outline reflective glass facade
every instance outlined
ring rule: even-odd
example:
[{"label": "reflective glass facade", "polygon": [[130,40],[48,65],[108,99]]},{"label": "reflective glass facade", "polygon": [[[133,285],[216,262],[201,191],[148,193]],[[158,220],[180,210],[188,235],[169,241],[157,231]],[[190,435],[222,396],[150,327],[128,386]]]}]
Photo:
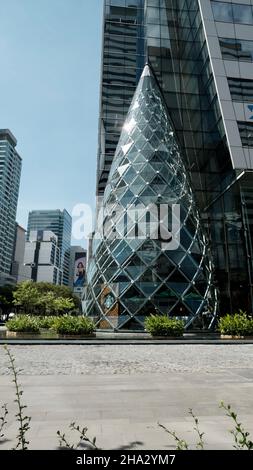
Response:
[{"label": "reflective glass facade", "polygon": [[[214,263],[214,283],[219,293],[219,309],[220,313],[233,312],[240,307],[252,313],[253,264],[251,215],[253,203],[250,181],[253,185],[253,151],[252,128],[253,111],[252,76],[253,5],[248,3],[226,2],[206,0],[147,0],[133,2],[142,20],[138,24],[143,24],[142,33],[136,39],[135,47],[141,47],[144,52],[142,58],[150,63],[162,91],[182,154],[185,167],[200,215],[202,225],[207,233]],[[98,194],[103,195],[110,168],[109,161],[112,157],[107,157],[104,143],[107,133],[101,124],[101,144],[99,149]],[[119,124],[111,154],[115,151],[123,123],[113,117],[111,123],[113,127]],[[134,85],[125,87],[130,102],[134,92]],[[125,60],[134,60],[134,53],[125,51]],[[121,43],[126,44],[128,36],[122,28]],[[111,94],[111,90],[103,80],[103,93]],[[119,2],[112,0],[105,2],[108,8]],[[103,71],[106,51],[103,47]],[[99,178],[103,173],[103,183],[99,183]],[[104,165],[103,158],[108,158],[108,164]],[[103,122],[103,108],[101,108],[101,123]],[[123,113],[125,117],[127,110],[126,105]],[[105,15],[105,26],[109,18]],[[136,52],[135,60],[140,57]]]},{"label": "reflective glass facade", "polygon": [[[251,207],[250,199],[242,205],[242,181],[246,177],[243,171],[233,169],[230,144],[227,138],[224,119],[219,102],[212,58],[208,50],[208,43],[203,24],[200,7],[209,2],[187,1],[162,1],[155,2],[165,8],[167,16],[167,38],[170,42],[170,48],[165,50],[159,47],[155,50],[148,46],[149,59],[160,80],[175,128],[182,147],[185,151],[186,165],[201,214],[202,221],[208,234],[215,267],[215,281],[219,294],[219,309],[220,313],[233,312],[240,307],[252,313],[252,259],[251,244],[248,239]],[[252,6],[218,2],[210,2],[214,15],[215,20],[240,24],[251,24]],[[227,77],[229,95],[228,99],[233,100],[234,92],[240,92],[240,100],[235,97],[236,101],[249,102],[251,81],[247,79],[239,80],[237,76],[232,82],[232,77]],[[241,138],[240,146],[252,146],[249,122],[237,123]],[[239,86],[237,90],[229,89],[230,82]],[[147,4],[154,4],[155,0],[147,0]],[[220,100],[225,95],[221,89]],[[217,17],[217,10],[223,19]],[[147,24],[147,43],[149,37]],[[251,173],[246,178],[252,178]],[[219,30],[223,30],[222,25]]]},{"label": "reflective glass facade", "polygon": [[[218,183],[224,173],[231,167],[229,153],[225,145],[225,133],[209,57],[204,35],[198,3],[194,0],[181,2],[152,0],[152,4],[156,4],[161,16],[167,19],[166,24],[161,31],[157,28],[157,37],[154,42],[154,25],[147,23],[147,51],[149,60],[160,83],[180,143],[185,153],[186,166],[190,174],[193,186],[199,205],[200,209],[206,206],[215,193],[219,192]],[[224,158],[219,158],[221,153]]]},{"label": "reflective glass facade", "polygon": [[145,63],[144,52],[144,0],[105,0],[104,12],[103,51],[102,65],[100,113],[100,138],[98,156],[97,181],[97,194],[102,196],[104,191],[113,158],[120,135],[121,130]]},{"label": "reflective glass facade", "polygon": [[101,328],[143,328],[146,317],[152,313],[166,314],[183,318],[187,327],[196,323],[199,314],[208,303],[215,312],[215,297],[212,292],[212,265],[208,256],[207,243],[201,229],[199,217],[173,128],[157,83],[148,65],[146,65],[128,113],[120,138],[111,168],[105,191],[101,224],[94,237],[93,246],[93,260],[89,271],[87,299],[89,315],[93,316]]}]

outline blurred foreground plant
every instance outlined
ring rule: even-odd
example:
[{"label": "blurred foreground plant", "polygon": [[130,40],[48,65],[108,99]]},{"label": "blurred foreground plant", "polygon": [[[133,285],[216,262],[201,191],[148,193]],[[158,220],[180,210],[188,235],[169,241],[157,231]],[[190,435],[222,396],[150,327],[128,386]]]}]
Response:
[{"label": "blurred foreground plant", "polygon": [[26,438],[26,434],[30,428],[31,417],[28,417],[23,411],[28,407],[25,405],[23,405],[22,400],[23,391],[20,386],[18,380],[18,375],[22,370],[16,368],[15,363],[15,357],[11,353],[6,344],[4,347],[10,363],[10,368],[12,372],[13,376],[13,382],[15,386],[15,391],[16,399],[13,401],[17,404],[18,412],[15,416],[19,425],[16,447],[12,450],[17,450],[19,449],[24,450],[28,450],[28,446],[29,442]]},{"label": "blurred foreground plant", "polygon": [[57,434],[60,440],[60,447],[63,447],[72,450],[77,450],[84,442],[89,444],[91,448],[91,450],[99,450],[97,446],[96,445],[96,437],[95,437],[91,440],[87,435],[88,428],[86,427],[82,428],[74,422],[69,426],[72,431],[74,431],[78,432],[79,436],[79,440],[77,444],[71,444],[67,441],[65,433],[61,433],[58,429]]}]

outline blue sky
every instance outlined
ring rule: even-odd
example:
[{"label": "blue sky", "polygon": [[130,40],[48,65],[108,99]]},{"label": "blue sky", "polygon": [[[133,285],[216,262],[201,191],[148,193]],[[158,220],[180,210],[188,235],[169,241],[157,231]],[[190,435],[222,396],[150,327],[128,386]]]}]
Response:
[{"label": "blue sky", "polygon": [[9,128],[18,140],[17,149],[23,160],[23,164],[17,218],[18,222],[26,228],[28,212],[33,209],[65,208],[71,213],[74,205],[78,203],[94,204],[97,146],[101,49],[102,17],[102,0],[0,0],[0,54],[1,58],[0,89],[0,128]]}]

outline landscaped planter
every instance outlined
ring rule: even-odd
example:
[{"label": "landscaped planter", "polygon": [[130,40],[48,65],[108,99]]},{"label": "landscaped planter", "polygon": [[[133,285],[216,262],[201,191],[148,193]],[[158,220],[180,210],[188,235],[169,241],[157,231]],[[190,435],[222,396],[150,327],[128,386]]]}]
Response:
[{"label": "landscaped planter", "polygon": [[169,340],[183,339],[183,335],[177,336],[170,336],[162,335],[164,336],[155,335],[151,335],[152,340],[153,339],[166,340],[166,339]]},{"label": "landscaped planter", "polygon": [[74,339],[91,338],[95,336],[95,330],[93,322],[89,318],[85,317],[78,317],[64,316],[58,318],[54,323],[53,328],[58,335],[59,338]]},{"label": "landscaped planter", "polygon": [[45,329],[41,328],[40,331],[40,335],[41,339],[58,339],[58,333],[56,333],[56,331],[49,329]]},{"label": "landscaped planter", "polygon": [[253,320],[252,316],[247,315],[247,313],[239,309],[239,312],[232,315],[228,314],[223,317],[221,317],[218,323],[218,329],[220,333],[220,338],[223,339],[237,340],[246,339],[253,339],[252,332],[253,334]]},{"label": "landscaped planter", "polygon": [[146,318],[145,323],[145,331],[149,333],[153,339],[175,339],[182,338],[184,330],[184,325],[183,321],[174,318],[170,318],[166,315],[155,315],[151,314],[150,316]]},{"label": "landscaped planter", "polygon": [[11,331],[7,330],[6,333],[6,337],[9,338],[15,338],[28,339],[32,339],[33,337],[38,338],[40,335],[40,333],[30,332],[21,332]]},{"label": "landscaped planter", "polygon": [[234,340],[241,339],[246,339],[253,340],[253,336],[245,336],[235,335],[231,335],[221,334],[220,337],[222,339],[236,339]]},{"label": "landscaped planter", "polygon": [[58,338],[65,339],[90,339],[96,337],[96,334],[94,333],[86,335],[84,334],[76,335],[62,334],[58,334]]},{"label": "landscaped planter", "polygon": [[37,338],[46,339],[90,339],[96,337],[96,334],[94,333],[87,335],[83,334],[77,335],[59,334],[56,332],[51,330],[50,332],[47,330],[41,330],[41,331],[37,333],[31,332],[22,332],[8,331],[7,329],[4,336],[7,338],[28,339],[39,339]]}]

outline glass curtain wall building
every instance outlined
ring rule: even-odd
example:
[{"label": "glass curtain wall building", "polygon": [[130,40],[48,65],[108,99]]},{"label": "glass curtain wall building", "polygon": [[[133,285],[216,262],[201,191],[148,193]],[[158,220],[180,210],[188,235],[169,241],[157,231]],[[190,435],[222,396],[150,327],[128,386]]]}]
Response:
[{"label": "glass curtain wall building", "polygon": [[11,132],[8,129],[0,130],[0,273],[4,277],[10,275],[15,242],[16,224],[16,215],[19,191],[22,162],[21,158],[16,150],[17,141]]},{"label": "glass curtain wall building", "polygon": [[102,196],[105,188],[112,161],[120,135],[125,118],[145,64],[144,47],[144,0],[115,0],[111,2],[107,0],[104,5],[103,43],[102,64],[99,131],[99,141],[97,175],[97,194]]},{"label": "glass curtain wall building", "polygon": [[[185,154],[185,160],[191,179],[193,188],[204,223],[208,232],[215,265],[215,280],[220,293],[220,312],[232,312],[241,307],[252,313],[252,302],[251,195],[249,191],[253,161],[252,134],[252,76],[253,68],[248,41],[253,37],[252,11],[253,5],[236,2],[225,2],[204,0],[178,1],[161,1],[157,2],[148,0],[146,13],[147,23],[147,51],[149,59],[159,79],[180,142]],[[161,28],[160,38],[154,36],[155,24],[160,24]],[[228,48],[236,53],[232,58],[227,53]],[[159,18],[166,18],[164,27],[159,22]]]},{"label": "glass curtain wall building", "polygon": [[175,134],[159,87],[148,65],[146,64],[123,127],[106,186],[100,220],[93,241],[93,260],[90,266],[87,294],[87,313],[95,318],[96,324],[103,328],[130,329],[144,328],[145,317],[153,313],[179,316],[184,320],[186,328],[198,324],[200,312],[208,305],[215,312],[215,296],[212,290],[212,266],[208,252],[208,244],[202,231],[198,213]]},{"label": "glass curtain wall building", "polygon": [[66,209],[62,210],[35,210],[30,212],[28,217],[27,240],[29,240],[31,230],[32,231],[52,231],[58,238],[58,245],[60,249],[61,261],[61,266],[63,273],[62,278],[59,283],[67,286],[69,282],[69,267],[70,251],[71,239],[72,223],[72,219]]},{"label": "glass curtain wall building", "polygon": [[[253,144],[253,1],[228,2],[205,0],[105,0],[100,123],[100,140],[98,162],[97,195],[102,196],[106,185],[112,158],[115,152],[121,129],[137,84],[140,71],[145,61],[149,63],[159,83],[181,149],[184,162],[203,225],[208,236],[214,263],[214,281],[219,293],[219,309],[221,313],[233,312],[240,308],[253,312],[252,238],[253,234],[252,220]],[[132,79],[131,84],[125,82],[130,73]]]}]

